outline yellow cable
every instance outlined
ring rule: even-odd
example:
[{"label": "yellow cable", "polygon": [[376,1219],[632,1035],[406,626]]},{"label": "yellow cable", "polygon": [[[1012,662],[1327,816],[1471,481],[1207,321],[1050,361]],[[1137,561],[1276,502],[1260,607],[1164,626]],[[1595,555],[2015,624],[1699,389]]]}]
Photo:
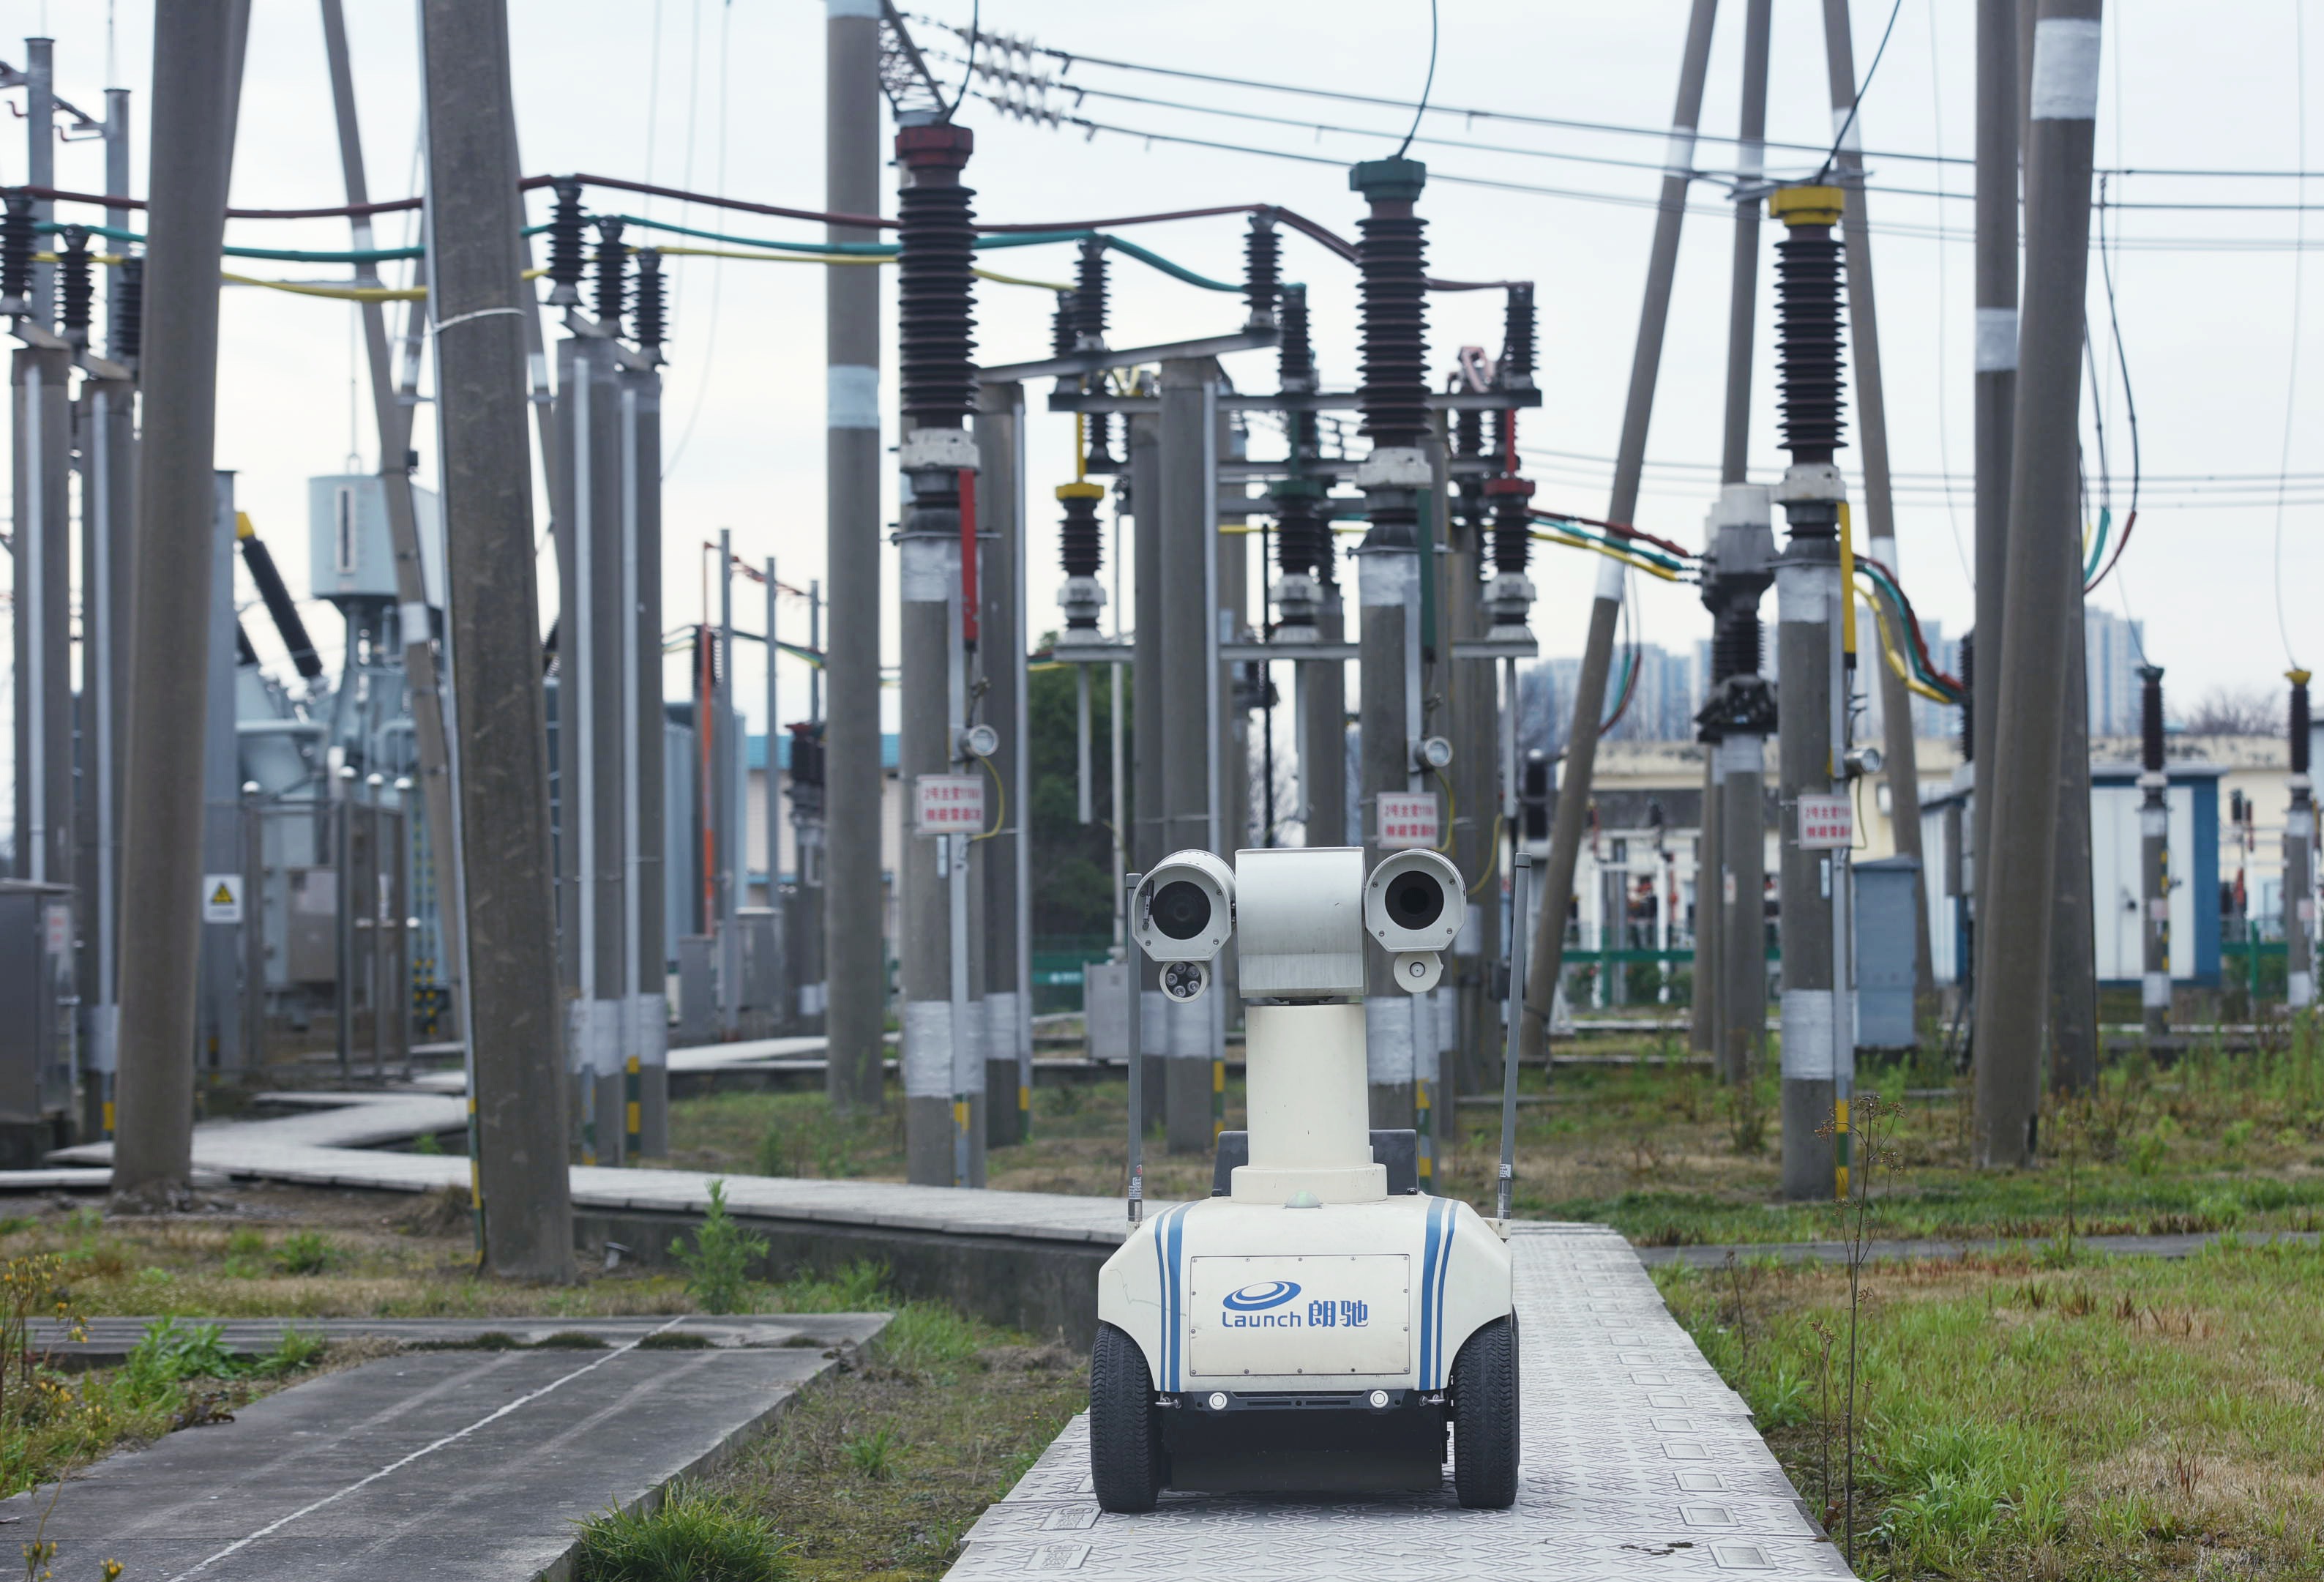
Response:
[{"label": "yellow cable", "polygon": [[1849,504],[1844,499],[1839,503],[1838,517],[1840,557],[1843,592],[1842,631],[1842,652],[1852,657],[1858,652],[1855,600],[1853,597],[1855,565]]},{"label": "yellow cable", "polygon": [[1499,842],[1505,824],[1503,815],[1497,810],[1494,819],[1489,844],[1489,860],[1479,880],[1466,890],[1466,895],[1474,898],[1499,874]]},{"label": "yellow cable", "polygon": [[1529,535],[1537,540],[1592,550],[1666,581],[1674,583],[1680,580],[1676,573],[1646,560],[1591,540],[1572,536],[1552,530],[1535,528]]},{"label": "yellow cable", "polygon": [[1871,604],[1882,652],[1889,667],[1914,694],[1943,705],[1951,705],[1954,700],[1925,684],[1911,673],[1894,642],[1890,620],[1876,602],[1867,600]]},{"label": "yellow cable", "polygon": [[357,301],[420,301],[427,297],[426,288],[406,288],[338,286],[266,280],[222,272],[221,280],[234,284],[260,287],[305,296]]},{"label": "yellow cable", "polygon": [[1005,787],[989,758],[980,754],[977,760],[991,778],[996,798],[995,821],[991,828],[971,837],[971,844],[992,837],[1002,831],[1006,823],[1006,800]]}]

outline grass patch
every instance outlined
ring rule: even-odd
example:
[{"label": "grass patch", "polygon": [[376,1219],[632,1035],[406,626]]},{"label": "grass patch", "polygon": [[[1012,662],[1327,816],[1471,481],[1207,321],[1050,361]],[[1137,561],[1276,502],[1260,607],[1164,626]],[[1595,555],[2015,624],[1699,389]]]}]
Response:
[{"label": "grass patch", "polygon": [[733,1498],[706,1492],[697,1485],[675,1484],[651,1510],[631,1513],[612,1510],[584,1522],[577,1568],[579,1582],[788,1582],[792,1576],[781,1534],[762,1516],[752,1514]]},{"label": "grass patch", "polygon": [[[2288,1582],[2324,1570],[2324,1403],[2315,1359],[2324,1354],[2324,1253],[2300,1245],[2224,1244],[2189,1260],[2042,1258],[2033,1253],[1868,1268],[1860,1365],[1863,1455],[1858,1494],[1858,1553],[1868,1576],[1886,1577],[2028,1577],[2078,1582],[2226,1577]],[[1841,1519],[1838,1429],[1821,1398],[1821,1335],[1845,1324],[1847,1275],[1832,1268],[1764,1264],[1748,1271],[1656,1271],[1665,1299],[1721,1374],[1748,1399],[1799,1491],[1835,1525]]]},{"label": "grass patch", "polygon": [[[1895,1096],[1911,1089],[1895,1137],[1898,1168],[1881,1179],[1882,1235],[1894,1237],[2048,1242],[2073,1235],[2324,1229],[2324,1041],[2312,1016],[2250,1053],[2199,1047],[2165,1068],[2139,1054],[2110,1062],[2094,1096],[2043,1115],[2044,1160],[2028,1171],[1978,1171],[1969,1167],[1967,1094],[1939,1058],[1862,1066],[1857,1087]],[[1826,1239],[1831,1230],[1821,1206],[1780,1203],[1777,1083],[1771,1069],[1752,1095],[1736,1096],[1698,1068],[1641,1066],[1521,1074],[1516,1211],[1522,1217],[1604,1221],[1646,1246]],[[901,1180],[905,1175],[899,1097],[881,1115],[835,1118],[820,1093],[733,1093],[672,1104],[673,1161],[696,1168]],[[1033,1141],[991,1150],[988,1177],[995,1189],[1107,1196],[1123,1190],[1127,1087],[1119,1080],[1037,1087]],[[1438,1161],[1440,1189],[1489,1212],[1498,1162],[1499,1117],[1492,1106],[1456,1108]],[[1212,1177],[1209,1155],[1171,1155],[1156,1143],[1147,1152],[1148,1197],[1159,1200],[1206,1196]],[[1683,1033],[1641,1032],[1564,1046],[1583,1053],[1668,1058],[1683,1054]],[[1230,1078],[1227,1125],[1242,1124],[1243,1086]]]},{"label": "grass patch", "polygon": [[747,1450],[708,1485],[787,1536],[791,1574],[804,1582],[876,1577],[891,1582],[940,1577],[958,1556],[962,1536],[987,1505],[1005,1494],[1086,1401],[1085,1359],[1065,1347],[986,1325],[944,1307],[906,1303],[881,1336],[803,1392],[770,1436]]}]

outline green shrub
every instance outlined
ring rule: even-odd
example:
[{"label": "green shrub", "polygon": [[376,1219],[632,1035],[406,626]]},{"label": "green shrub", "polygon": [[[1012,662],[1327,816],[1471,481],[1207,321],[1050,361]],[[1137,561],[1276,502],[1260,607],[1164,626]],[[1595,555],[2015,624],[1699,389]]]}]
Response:
[{"label": "green shrub", "polygon": [[700,1231],[689,1241],[681,1235],[673,1244],[674,1254],[687,1273],[687,1288],[702,1311],[711,1314],[731,1314],[742,1310],[749,1294],[751,1263],[767,1254],[769,1244],[765,1237],[742,1230],[727,1211],[724,1180],[713,1180],[708,1188],[710,1205]]},{"label": "green shrub", "polygon": [[319,1360],[328,1345],[323,1336],[286,1328],[273,1351],[250,1364],[250,1371],[257,1375],[270,1377],[302,1371]]},{"label": "green shrub", "polygon": [[337,1246],[319,1231],[301,1230],[288,1236],[273,1252],[274,1263],[281,1272],[293,1275],[306,1275],[321,1273],[338,1263],[341,1255]]},{"label": "green shrub", "polygon": [[898,1305],[887,1287],[889,1271],[886,1265],[869,1260],[858,1260],[843,1266],[825,1277],[802,1273],[785,1282],[779,1291],[783,1309],[794,1313],[827,1312],[856,1312],[883,1310]]},{"label": "green shrub", "polygon": [[891,1430],[883,1427],[872,1434],[849,1440],[844,1447],[843,1452],[851,1468],[866,1478],[877,1480],[889,1476],[894,1469],[890,1458],[893,1443]]},{"label": "green shrub", "polygon": [[767,1518],[747,1513],[734,1502],[679,1482],[653,1510],[639,1513],[611,1510],[583,1522],[577,1571],[579,1582],[787,1582],[792,1575],[786,1542]]},{"label": "green shrub", "polygon": [[197,1377],[230,1378],[244,1371],[243,1365],[223,1347],[221,1325],[182,1326],[173,1318],[164,1317],[151,1323],[117,1374],[117,1386],[134,1404],[151,1405],[173,1396],[180,1383]]}]

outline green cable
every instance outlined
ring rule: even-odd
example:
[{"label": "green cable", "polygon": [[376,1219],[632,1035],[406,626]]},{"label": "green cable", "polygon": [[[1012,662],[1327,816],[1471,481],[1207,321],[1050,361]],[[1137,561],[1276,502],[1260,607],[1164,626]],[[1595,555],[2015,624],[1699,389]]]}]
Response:
[{"label": "green cable", "polygon": [[[289,262],[355,264],[413,259],[423,256],[420,247],[330,251],[269,249],[226,245],[222,250],[226,255]],[[101,226],[83,226],[77,228],[111,241],[141,245],[147,240],[143,234]],[[39,222],[35,229],[52,235],[68,227],[52,222]]]},{"label": "green cable", "polygon": [[2087,560],[2082,579],[2087,583],[2095,576],[2103,559],[2109,534],[2111,512],[2110,508],[2102,506],[2099,511],[2098,527],[2093,549]]}]

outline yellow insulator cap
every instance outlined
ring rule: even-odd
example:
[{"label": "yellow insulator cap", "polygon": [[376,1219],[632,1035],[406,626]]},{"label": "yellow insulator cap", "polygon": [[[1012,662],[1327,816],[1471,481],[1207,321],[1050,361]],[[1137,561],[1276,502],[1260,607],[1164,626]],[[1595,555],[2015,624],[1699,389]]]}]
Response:
[{"label": "yellow insulator cap", "polygon": [[1056,497],[1060,500],[1072,499],[1093,499],[1102,498],[1107,492],[1104,486],[1091,482],[1074,482],[1058,486],[1056,491]]},{"label": "yellow insulator cap", "polygon": [[2311,678],[2310,672],[2303,669],[2295,668],[2285,672],[2286,679],[2294,685],[2304,686],[2308,684]]},{"label": "yellow insulator cap", "polygon": [[247,512],[237,511],[235,517],[237,540],[254,536],[254,527]]},{"label": "yellow insulator cap", "polygon": [[1840,221],[1845,199],[1840,188],[1816,184],[1800,184],[1779,188],[1768,196],[1768,215],[1790,226],[1829,226]]}]

